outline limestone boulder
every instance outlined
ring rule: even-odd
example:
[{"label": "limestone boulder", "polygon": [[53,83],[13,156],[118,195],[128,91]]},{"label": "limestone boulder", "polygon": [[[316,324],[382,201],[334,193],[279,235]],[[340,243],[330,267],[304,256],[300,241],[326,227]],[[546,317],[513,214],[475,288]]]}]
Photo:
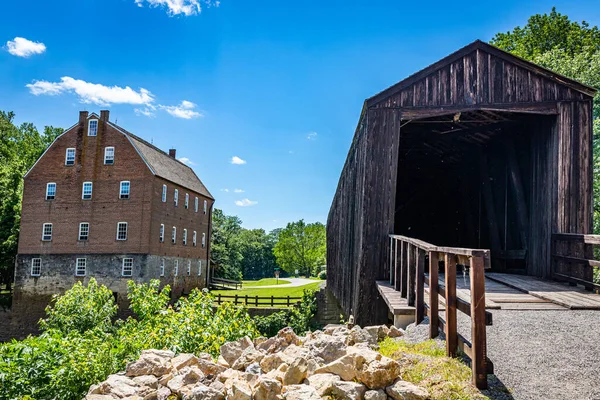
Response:
[{"label": "limestone boulder", "polygon": [[252,346],[248,346],[250,347],[245,348],[238,358],[232,364],[231,368],[242,371],[246,369],[250,365],[254,363],[259,363],[265,355],[263,353],[257,350]]},{"label": "limestone boulder", "polygon": [[356,353],[352,353],[344,356],[332,362],[321,367],[314,371],[315,375],[326,373],[334,374],[338,376],[342,379],[346,381],[352,381],[356,378],[357,374],[355,363]]},{"label": "limestone boulder", "polygon": [[252,400],[252,390],[250,386],[247,382],[241,380],[237,380],[232,383],[231,387],[227,390],[227,400]]},{"label": "limestone boulder", "polygon": [[278,333],[276,337],[282,339],[289,345],[293,344],[297,346],[301,346],[301,343],[298,336],[294,333],[293,329],[289,327],[288,327],[281,329]]},{"label": "limestone boulder", "polygon": [[388,397],[384,390],[380,389],[376,390],[368,390],[366,391],[364,396],[364,400],[386,400],[389,398]]},{"label": "limestone boulder", "polygon": [[388,336],[391,338],[395,338],[404,336],[405,332],[405,331],[392,325],[389,329]]},{"label": "limestone boulder", "polygon": [[374,337],[365,330],[358,326],[354,326],[350,331],[346,339],[346,344],[350,346],[359,343],[365,343],[372,346],[377,346],[377,337]]},{"label": "limestone boulder", "polygon": [[355,382],[338,381],[333,384],[333,386],[327,394],[337,400],[362,400],[366,391],[365,385]]},{"label": "limestone boulder", "polygon": [[170,360],[174,357],[174,353],[170,351],[158,350],[144,350],[141,354],[140,358],[137,360],[128,364],[126,368],[126,375],[132,377],[146,375],[162,376],[169,372],[171,368]]},{"label": "limestone boulder", "polygon": [[212,359],[207,360],[205,359],[198,359],[197,367],[202,371],[205,376],[210,377],[215,377],[221,373],[228,369],[228,367],[223,366],[219,364],[213,362]]},{"label": "limestone boulder", "polygon": [[201,384],[196,384],[187,394],[183,396],[183,400],[225,400],[225,395],[221,392],[214,388]]},{"label": "limestone boulder", "polygon": [[378,341],[384,340],[388,335],[390,330],[386,325],[378,325],[374,326],[370,326],[364,327],[364,330],[368,333]]},{"label": "limestone boulder", "polygon": [[394,384],[389,386],[385,389],[388,396],[395,400],[424,400],[429,398],[428,392],[424,389],[409,382],[401,380],[397,380]]},{"label": "limestone boulder", "polygon": [[194,354],[183,353],[171,359],[171,364],[174,369],[178,371],[184,368],[184,367],[198,365],[199,360]]},{"label": "limestone boulder", "polygon": [[367,363],[367,362],[357,365],[357,376],[358,380],[366,385],[370,389],[381,389],[392,384],[399,376],[402,368],[398,362],[390,358],[381,356],[381,358]]},{"label": "limestone boulder", "polygon": [[233,342],[228,342],[224,344],[220,347],[220,353],[221,355],[229,365],[233,365],[236,360],[241,356],[245,349],[249,347],[255,348],[252,342],[248,337],[244,337]]},{"label": "limestone boulder", "polygon": [[190,367],[185,367],[180,371],[167,383],[167,387],[173,392],[181,395],[186,394],[193,388],[189,387],[192,386],[201,381],[204,377],[204,375],[200,369],[195,366]]},{"label": "limestone boulder", "polygon": [[345,355],[348,347],[345,342],[345,338],[341,336],[322,335],[306,342],[304,346],[315,357],[321,358],[324,363],[329,363]]},{"label": "limestone boulder", "polygon": [[321,400],[321,396],[317,393],[316,389],[311,386],[307,385],[292,385],[286,386],[282,389],[282,395],[284,399],[289,400]]},{"label": "limestone boulder", "polygon": [[137,385],[143,387],[147,387],[153,389],[157,389],[158,387],[158,378],[153,375],[141,375],[143,376],[139,376],[132,378],[133,382]]},{"label": "limestone boulder", "polygon": [[337,375],[329,373],[319,373],[321,374],[316,374],[309,377],[306,382],[309,385],[315,388],[317,392],[320,396],[325,396],[330,393],[333,388],[334,383],[338,382],[342,379]]},{"label": "limestone boulder", "polygon": [[290,385],[299,384],[307,377],[308,369],[308,364],[305,358],[301,357],[296,357],[288,367],[284,374],[283,379],[283,385]]},{"label": "limestone boulder", "polygon": [[279,394],[280,395],[282,389],[282,385],[280,381],[273,379],[268,378],[263,376],[264,377],[260,377],[255,388],[254,393],[254,400],[280,400]]},{"label": "limestone boulder", "polygon": [[261,369],[265,373],[278,368],[281,364],[285,363],[290,364],[293,360],[293,358],[281,352],[276,353],[268,354],[260,361],[260,365]]},{"label": "limestone boulder", "polygon": [[93,393],[89,394],[95,394],[110,395],[117,398],[121,398],[136,395],[138,386],[132,379],[126,376],[118,374],[108,375],[106,380],[93,389]]}]

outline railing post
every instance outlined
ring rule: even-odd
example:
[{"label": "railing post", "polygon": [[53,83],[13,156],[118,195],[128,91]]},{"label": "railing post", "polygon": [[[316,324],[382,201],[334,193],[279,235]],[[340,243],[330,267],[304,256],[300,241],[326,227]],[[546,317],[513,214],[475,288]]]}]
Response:
[{"label": "railing post", "polygon": [[238,303],[238,296],[236,293],[235,297],[235,301],[234,304],[237,305]]},{"label": "railing post", "polygon": [[395,280],[394,285],[394,287],[396,291],[400,291],[400,282],[401,284],[400,275],[400,270],[401,258],[399,261],[399,244],[400,246],[400,258],[401,256],[401,250],[402,244],[397,239],[395,242],[395,255],[394,270],[395,268],[394,275]]},{"label": "railing post", "polygon": [[258,305],[258,300],[259,298],[257,294],[255,297],[255,304],[258,308],[259,303]]},{"label": "railing post", "polygon": [[287,299],[287,307],[291,306],[290,305],[290,297],[288,294]]},{"label": "railing post", "polygon": [[218,294],[218,303],[220,306],[221,302],[221,294]]},{"label": "railing post", "polygon": [[417,251],[416,246],[409,244],[408,247],[408,255],[409,259],[408,266],[408,280],[407,278],[408,287],[407,292],[408,290],[407,299],[408,305],[414,307],[415,305],[415,285],[416,271],[416,267],[417,259],[416,261]]},{"label": "railing post", "polygon": [[425,251],[419,248],[416,248],[416,265],[415,288],[415,323],[419,324],[423,321],[424,317],[425,306],[424,301],[424,273],[425,255]]},{"label": "railing post", "polygon": [[446,349],[447,355],[452,357],[456,356],[457,352],[458,337],[457,336],[457,316],[456,285],[456,255],[447,253],[445,256],[445,291],[446,295],[445,299],[446,305],[446,322],[445,326],[446,344]]},{"label": "railing post", "polygon": [[407,298],[407,291],[408,285],[407,287],[408,265],[409,260],[408,257],[408,243],[401,241],[401,263],[400,284],[399,282],[400,287],[401,297],[403,298]]},{"label": "railing post", "polygon": [[435,252],[429,252],[429,306],[430,310],[429,325],[429,337],[434,338],[438,336],[439,322],[439,317],[438,280],[439,257],[439,253]]},{"label": "railing post", "polygon": [[470,264],[470,282],[471,304],[471,325],[472,355],[471,366],[473,377],[473,382],[478,389],[487,389],[486,341],[485,287],[484,262],[481,256],[471,257]]},{"label": "railing post", "polygon": [[392,285],[394,281],[393,280],[393,265],[392,260],[393,262],[392,255],[394,240],[392,236],[390,236],[390,242],[389,261],[389,281],[390,285]]},{"label": "railing post", "polygon": [[272,294],[271,299],[271,307],[275,306],[274,305],[274,297]]}]

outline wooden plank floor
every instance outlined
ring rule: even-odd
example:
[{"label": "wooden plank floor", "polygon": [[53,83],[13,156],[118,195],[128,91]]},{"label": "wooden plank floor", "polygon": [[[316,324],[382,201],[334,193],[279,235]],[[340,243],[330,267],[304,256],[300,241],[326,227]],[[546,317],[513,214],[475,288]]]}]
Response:
[{"label": "wooden plank floor", "polygon": [[550,281],[528,276],[494,273],[486,273],[486,296],[487,294],[487,281],[492,281],[503,286],[515,289],[532,296],[560,305],[569,309],[590,310],[600,310],[600,295],[590,292],[578,287],[573,287],[566,284]]},{"label": "wooden plank floor", "polygon": [[407,299],[402,298],[400,292],[395,290],[393,286],[387,281],[376,281],[376,284],[379,291],[391,312],[395,315],[414,315],[415,311],[415,307],[409,306],[407,300]]},{"label": "wooden plank floor", "polygon": [[[517,310],[566,310],[566,308],[547,299],[543,299],[527,293],[494,280],[488,279],[488,273],[486,273],[485,285],[486,293],[486,309]],[[456,279],[457,285],[457,297],[461,298],[470,303],[470,281],[468,275],[464,277],[459,274]],[[440,273],[440,286],[444,286],[444,276]]]}]

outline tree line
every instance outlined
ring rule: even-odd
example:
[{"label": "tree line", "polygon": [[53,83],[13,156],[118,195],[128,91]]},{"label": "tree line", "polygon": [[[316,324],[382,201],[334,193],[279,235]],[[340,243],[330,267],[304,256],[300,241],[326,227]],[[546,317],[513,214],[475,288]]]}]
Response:
[{"label": "tree line", "polygon": [[307,276],[316,276],[326,261],[325,226],[320,222],[305,224],[304,220],[288,223],[285,228],[280,228],[267,232],[263,229],[247,229],[242,227],[242,221],[238,216],[226,215],[219,209],[214,209],[212,223],[211,248],[211,259],[216,266],[215,271],[216,276],[229,279],[261,279],[267,277],[273,277],[275,269],[279,268],[285,274],[293,275],[297,269],[299,274]]}]

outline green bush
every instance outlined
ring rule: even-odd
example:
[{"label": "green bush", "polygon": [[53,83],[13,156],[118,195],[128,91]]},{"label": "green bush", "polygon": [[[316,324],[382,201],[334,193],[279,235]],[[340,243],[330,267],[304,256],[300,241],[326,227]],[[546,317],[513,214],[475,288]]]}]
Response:
[{"label": "green bush", "polygon": [[90,385],[104,380],[110,374],[123,370],[127,362],[138,358],[141,351],[148,348],[168,349],[178,352],[207,352],[216,357],[222,344],[246,336],[255,337],[259,335],[255,325],[245,309],[226,303],[214,308],[212,296],[207,291],[193,290],[188,297],[180,299],[173,308],[168,303],[170,289],[167,285],[160,291],[158,281],[138,285],[128,282],[128,295],[130,306],[136,317],[110,322],[116,311],[112,294],[106,287],[97,284],[95,280],[91,280],[87,287],[78,283],[62,296],[57,296],[47,309],[48,317],[40,322],[45,332],[39,336],[31,336],[24,340],[0,344],[0,399],[19,399],[29,397],[36,400],[55,399],[82,399]]},{"label": "green bush", "polygon": [[319,279],[326,280],[327,276],[326,270],[322,270],[318,275]]},{"label": "green bush", "polygon": [[307,331],[315,328],[314,317],[317,310],[317,302],[314,290],[304,290],[302,298],[298,306],[291,308],[289,312],[284,311],[262,317],[255,317],[255,322],[257,330],[264,336],[268,337],[273,336],[280,330],[288,326],[292,328],[295,333],[302,335]]}]

